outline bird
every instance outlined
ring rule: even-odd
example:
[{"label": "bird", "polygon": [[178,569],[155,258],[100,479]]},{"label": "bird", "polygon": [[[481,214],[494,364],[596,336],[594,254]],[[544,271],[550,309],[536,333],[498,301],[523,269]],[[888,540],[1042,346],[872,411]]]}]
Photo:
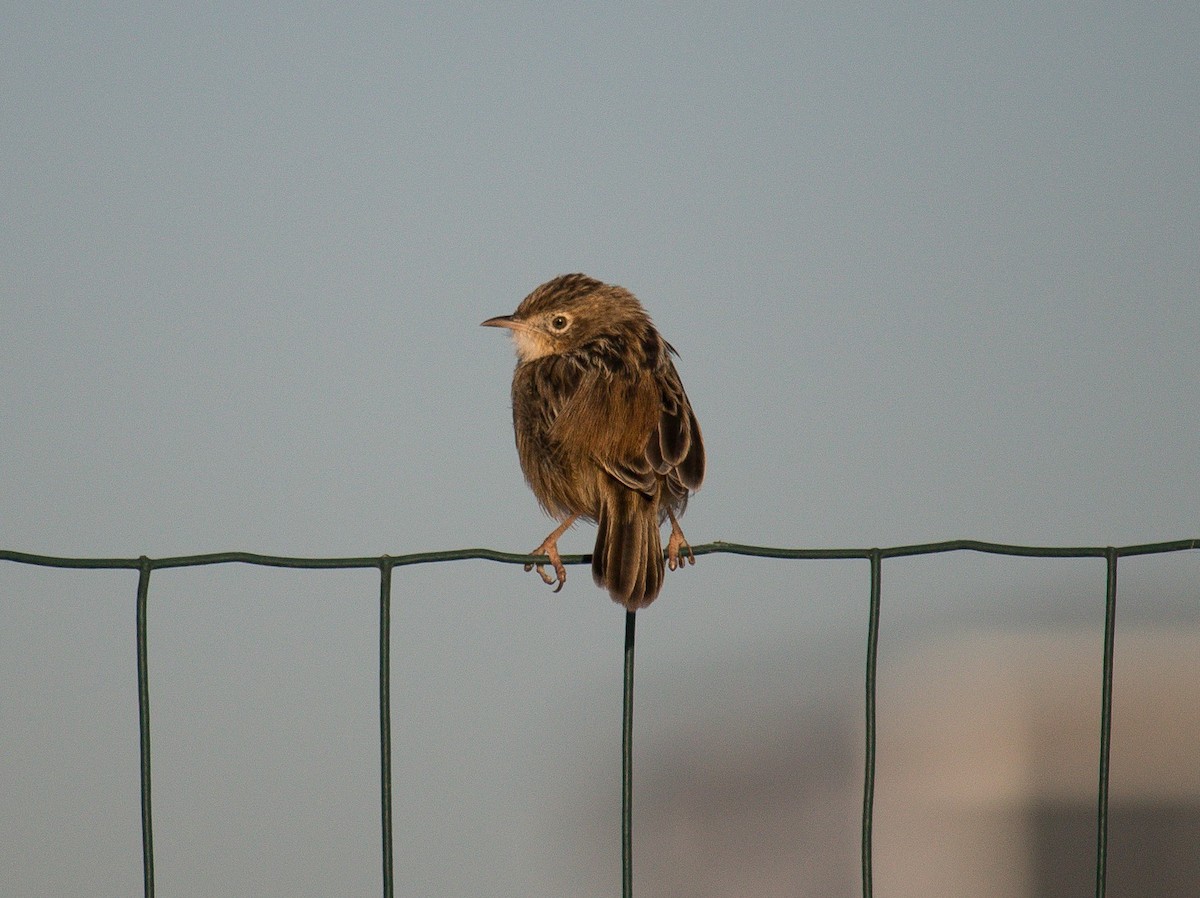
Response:
[{"label": "bird", "polygon": [[557,546],[558,539],[579,519],[596,523],[597,533],[591,563],[594,582],[631,613],[650,604],[660,592],[665,573],[660,527],[670,520],[666,565],[673,571],[696,560],[678,522],[691,495],[704,481],[706,455],[700,427],[671,357],[679,355],[659,333],[640,301],[627,289],[578,273],[561,275],[534,289],[511,314],[490,318],[481,324],[510,330],[518,358],[512,381],[512,414],[517,453],[525,479],[543,510],[560,523],[531,554],[547,556],[554,571],[553,579],[542,564],[526,564],[559,593],[567,579]]}]

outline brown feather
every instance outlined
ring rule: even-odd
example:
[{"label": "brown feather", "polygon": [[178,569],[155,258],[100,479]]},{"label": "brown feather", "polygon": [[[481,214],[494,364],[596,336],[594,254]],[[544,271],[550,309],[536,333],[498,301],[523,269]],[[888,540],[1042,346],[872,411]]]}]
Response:
[{"label": "brown feather", "polygon": [[[561,522],[576,516],[598,523],[598,535],[592,561],[594,580],[631,611],[651,603],[661,589],[664,565],[659,527],[662,521],[685,510],[689,492],[699,488],[705,472],[705,456],[699,425],[670,356],[675,352],[659,334],[638,300],[628,291],[578,274],[561,276],[535,289],[512,314],[484,322],[512,330],[519,357],[512,384],[514,432],[522,470],[541,507]],[[558,567],[560,586],[566,571]]]},{"label": "brown feather", "polygon": [[659,524],[654,502],[637,492],[619,488],[605,491],[599,512],[597,538],[592,557],[593,578],[597,585],[608,589],[612,598],[632,611],[648,605],[657,595],[661,587],[664,571]]}]

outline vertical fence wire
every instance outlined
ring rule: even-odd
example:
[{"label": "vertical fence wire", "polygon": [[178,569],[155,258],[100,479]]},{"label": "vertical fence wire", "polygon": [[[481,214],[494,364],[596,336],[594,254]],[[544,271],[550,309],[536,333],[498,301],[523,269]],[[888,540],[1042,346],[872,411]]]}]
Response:
[{"label": "vertical fence wire", "polygon": [[1112,702],[1115,643],[1117,567],[1118,551],[1110,546],[1106,551],[1107,567],[1102,682],[1099,772],[1097,823],[1097,841],[1096,898],[1104,898],[1106,890],[1108,834],[1109,778],[1112,719]]},{"label": "vertical fence wire", "polygon": [[136,597],[136,627],[139,727],[141,812],[144,894],[145,898],[154,898],[154,874],[151,795],[151,761],[147,621],[148,591],[152,563],[143,555],[138,561],[139,576]]},{"label": "vertical fence wire", "polygon": [[873,818],[876,758],[876,696],[878,643],[881,603],[881,552],[877,548],[870,551],[870,591],[865,683],[865,738],[861,845],[862,885],[863,898],[872,898],[873,890],[872,857]]},{"label": "vertical fence wire", "polygon": [[636,611],[627,611],[625,625],[623,691],[622,737],[622,898],[631,898],[632,893],[632,738],[634,682],[634,662]]},{"label": "vertical fence wire", "polygon": [[392,898],[394,891],[392,808],[390,665],[390,617],[391,589],[393,562],[391,558],[385,556],[380,561],[379,662],[380,745],[381,749],[380,773],[381,797],[382,880],[384,898]]}]

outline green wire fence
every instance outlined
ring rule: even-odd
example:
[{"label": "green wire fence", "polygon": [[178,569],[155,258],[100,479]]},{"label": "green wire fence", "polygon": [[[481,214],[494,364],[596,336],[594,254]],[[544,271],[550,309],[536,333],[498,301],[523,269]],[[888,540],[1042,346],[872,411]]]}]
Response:
[{"label": "green wire fence", "polygon": [[[140,751],[140,786],[145,898],[154,896],[154,871],[151,744],[147,624],[150,577],[154,570],[237,563],[294,569],[376,569],[380,572],[379,665],[382,878],[383,896],[391,898],[394,893],[390,702],[390,615],[392,572],[395,567],[464,560],[487,560],[510,564],[547,563],[548,558],[483,549],[466,549],[395,556],[322,558],[302,558],[233,552],[159,558],[77,558],[46,556],[0,549],[0,559],[21,564],[68,569],[125,569],[137,571],[136,624]],[[727,554],[783,559],[864,560],[869,563],[868,621],[865,666],[865,756],[861,829],[862,895],[872,897],[872,834],[875,781],[877,653],[880,628],[882,560],[886,559],[964,551],[1011,556],[1047,558],[1098,558],[1106,561],[1106,582],[1098,775],[1095,895],[1102,898],[1106,895],[1109,778],[1118,558],[1188,551],[1200,548],[1200,539],[1116,547],[1047,547],[1012,545],[966,540],[871,549],[792,549],[714,542],[693,547],[694,555]],[[634,648],[636,614],[629,612],[625,628],[622,736],[622,887],[625,898],[632,895],[632,744]],[[590,564],[588,554],[562,557],[564,564]]]}]

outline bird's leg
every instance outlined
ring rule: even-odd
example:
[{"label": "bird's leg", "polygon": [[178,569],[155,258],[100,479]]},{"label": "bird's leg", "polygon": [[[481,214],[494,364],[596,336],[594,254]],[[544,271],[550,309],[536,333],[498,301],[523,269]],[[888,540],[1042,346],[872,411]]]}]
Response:
[{"label": "bird's leg", "polygon": [[566,570],[557,549],[557,539],[574,523],[579,515],[575,514],[570,516],[557,528],[537,547],[528,554],[535,555],[547,555],[555,571],[556,579],[552,579],[546,572],[542,564],[527,564],[523,566],[526,572],[535,569],[545,584],[550,585],[557,583],[554,593],[561,590],[566,580]]},{"label": "bird's leg", "polygon": [[694,554],[681,529],[673,512],[668,507],[668,514],[671,524],[671,532],[668,542],[667,550],[668,556],[668,566],[670,570],[682,569],[684,563],[680,555],[681,547],[686,551],[687,563],[694,565],[695,561]]}]

